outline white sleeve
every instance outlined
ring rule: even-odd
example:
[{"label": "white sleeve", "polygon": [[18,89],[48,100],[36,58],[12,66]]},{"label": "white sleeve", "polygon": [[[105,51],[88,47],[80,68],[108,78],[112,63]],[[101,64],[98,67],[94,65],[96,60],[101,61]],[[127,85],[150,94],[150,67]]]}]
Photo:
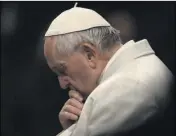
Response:
[{"label": "white sleeve", "polygon": [[108,82],[112,85],[104,85],[104,88],[98,93],[102,96],[100,98],[95,101],[88,123],[87,129],[88,129],[86,136],[109,135],[107,134],[121,132],[128,130],[130,130],[136,127],[141,124],[150,117],[157,111],[157,106],[155,100],[155,95],[153,87],[149,87],[142,83],[131,78],[125,78],[118,80],[118,79]]},{"label": "white sleeve", "polygon": [[68,128],[62,131],[58,134],[55,136],[71,136],[72,133],[75,127],[75,124],[72,125]]}]

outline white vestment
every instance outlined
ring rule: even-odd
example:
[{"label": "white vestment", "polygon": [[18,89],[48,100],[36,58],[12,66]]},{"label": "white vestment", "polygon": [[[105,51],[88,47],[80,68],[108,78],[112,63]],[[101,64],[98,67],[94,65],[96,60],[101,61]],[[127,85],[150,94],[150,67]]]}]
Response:
[{"label": "white vestment", "polygon": [[146,39],[136,42],[132,40],[123,45],[113,56],[108,63],[105,68],[99,80],[99,84],[88,97],[85,103],[78,121],[70,127],[57,135],[58,136],[100,136],[105,135],[109,136],[113,133],[122,132],[133,129],[137,127],[153,116],[159,111],[163,109],[166,105],[169,92],[169,88],[171,85],[173,77],[172,73],[170,71],[164,64],[155,54],[148,42]]}]

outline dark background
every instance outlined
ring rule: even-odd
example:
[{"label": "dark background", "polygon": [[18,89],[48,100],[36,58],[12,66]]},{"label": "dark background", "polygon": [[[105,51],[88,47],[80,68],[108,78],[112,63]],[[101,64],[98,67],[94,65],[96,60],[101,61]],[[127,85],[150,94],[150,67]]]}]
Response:
[{"label": "dark background", "polygon": [[[68,98],[67,91],[61,90],[55,75],[51,72],[46,63],[43,54],[43,37],[49,25],[54,18],[63,11],[67,9],[72,8],[75,2],[1,2],[1,132],[2,136],[51,136],[55,135],[62,130],[62,129],[58,120],[58,114],[62,106],[67,99]],[[112,12],[117,12],[120,10],[127,11],[135,18],[135,33],[128,38],[132,38],[136,41],[146,38],[149,42],[159,58],[166,64],[175,76],[175,69],[174,65],[175,61],[175,33],[174,35],[175,25],[174,4],[170,2],[78,2],[78,6],[94,9],[104,17],[108,18]],[[120,28],[127,28],[121,24]]]}]

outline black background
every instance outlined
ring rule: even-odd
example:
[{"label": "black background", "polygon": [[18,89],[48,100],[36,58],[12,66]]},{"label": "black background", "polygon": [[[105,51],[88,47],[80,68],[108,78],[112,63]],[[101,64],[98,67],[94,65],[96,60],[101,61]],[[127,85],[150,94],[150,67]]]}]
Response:
[{"label": "black background", "polygon": [[[62,130],[57,116],[62,106],[67,99],[68,98],[67,91],[61,90],[55,75],[51,72],[46,63],[43,56],[43,40],[39,45],[38,42],[40,37],[42,38],[49,25],[54,18],[63,11],[67,9],[72,8],[75,2],[1,2],[1,8],[13,8],[13,4],[18,5],[18,13],[17,20],[18,22],[15,31],[10,35],[3,35],[1,32],[1,132],[2,136],[50,136],[55,135]],[[78,6],[94,9],[95,10],[106,18],[109,13],[116,10],[126,10],[131,13],[136,20],[137,30],[137,36],[135,40],[147,39],[155,51],[157,56],[166,64],[175,76],[175,69],[174,65],[175,61],[175,33],[174,35],[175,25],[174,4],[170,2],[78,2]]]}]

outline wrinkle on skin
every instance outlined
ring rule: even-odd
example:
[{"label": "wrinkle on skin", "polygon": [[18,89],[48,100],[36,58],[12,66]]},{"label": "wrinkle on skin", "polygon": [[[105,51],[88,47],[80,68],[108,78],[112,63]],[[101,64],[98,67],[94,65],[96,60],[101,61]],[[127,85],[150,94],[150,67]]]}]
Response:
[{"label": "wrinkle on skin", "polygon": [[64,66],[62,65],[66,65],[66,62],[62,60],[63,61],[56,59],[58,58],[56,44],[57,40],[55,36],[51,36],[53,37],[47,37],[45,38],[44,51],[45,58],[47,59],[47,62],[49,66],[51,69],[55,69],[57,66],[61,68]]},{"label": "wrinkle on skin", "polygon": [[[48,63],[50,63],[49,66],[53,65],[54,63],[52,60],[55,60],[55,56],[53,55],[55,55],[55,51],[54,51],[56,47],[55,48],[56,44],[56,41],[54,37],[46,37],[45,40],[44,48],[44,52],[45,58],[46,58]],[[53,64],[51,64],[52,62]]]},{"label": "wrinkle on skin", "polygon": [[[65,61],[63,60],[58,60],[58,58],[63,58],[61,59],[65,58],[61,56],[63,55],[59,54],[59,56],[56,48],[56,39],[57,41],[56,37],[52,36],[53,37],[47,37],[45,38],[44,51],[45,58],[47,59],[47,62],[51,70],[52,68],[53,72],[57,73],[57,69],[59,72],[59,68],[62,69],[64,68],[62,67],[66,67],[67,63],[66,64],[66,59]],[[61,85],[62,88],[65,88],[65,85],[68,84],[69,81],[70,83],[71,79],[67,76],[68,77],[64,76],[65,77],[61,76],[58,76],[58,80],[62,80],[63,81]],[[68,85],[67,87],[71,88],[69,89],[74,89],[74,90],[76,89],[72,86]],[[60,75],[59,73],[58,75]]]},{"label": "wrinkle on skin", "polygon": [[[44,54],[46,58],[47,62],[49,66],[58,76],[59,81],[61,88],[65,89],[65,87],[75,90],[79,92],[84,96],[88,96],[94,89],[98,85],[97,82],[104,68],[108,62],[109,60],[113,55],[121,46],[115,46],[107,51],[108,52],[100,53],[100,52],[97,48],[92,45],[88,43],[83,43],[78,46],[84,46],[83,51],[78,52],[74,52],[68,55],[59,52],[56,45],[57,43],[57,39],[56,35],[51,37],[46,37],[45,39],[44,50]],[[91,55],[91,60],[88,55]]]}]

